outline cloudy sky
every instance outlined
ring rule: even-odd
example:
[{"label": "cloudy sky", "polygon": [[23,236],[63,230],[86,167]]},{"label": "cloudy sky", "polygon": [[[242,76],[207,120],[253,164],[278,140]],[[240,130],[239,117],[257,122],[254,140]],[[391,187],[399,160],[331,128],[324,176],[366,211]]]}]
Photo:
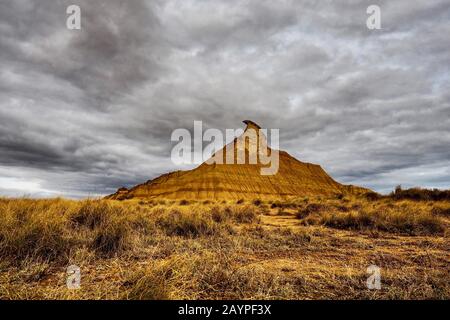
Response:
[{"label": "cloudy sky", "polygon": [[[321,164],[337,181],[365,186],[383,192],[389,191],[396,185],[450,188],[450,4],[449,0],[402,1],[275,1],[271,0],[237,1],[184,0],[158,1],[0,0],[0,196],[57,196],[80,197],[111,193],[121,186],[131,186],[177,168],[170,160],[171,132],[177,128],[193,128],[193,120],[202,120],[205,127],[224,129],[243,127],[242,120],[251,118],[265,128],[280,128],[280,147],[301,160]],[[68,30],[66,9],[71,3],[81,6],[81,30]],[[381,7],[381,30],[368,30],[366,9],[372,3]]]}]

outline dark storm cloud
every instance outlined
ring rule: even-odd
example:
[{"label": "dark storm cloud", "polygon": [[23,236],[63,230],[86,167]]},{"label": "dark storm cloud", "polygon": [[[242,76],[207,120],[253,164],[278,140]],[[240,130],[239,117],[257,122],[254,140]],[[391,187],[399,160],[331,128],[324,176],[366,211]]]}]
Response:
[{"label": "dark storm cloud", "polygon": [[[3,21],[7,25],[2,47],[8,52],[4,58],[14,65],[18,73],[26,73],[31,65],[34,71],[51,75],[57,79],[83,91],[90,108],[105,105],[119,96],[124,95],[135,86],[143,82],[156,80],[163,69],[158,59],[167,53],[161,37],[158,19],[144,1],[134,1],[130,3],[122,1],[77,1],[82,9],[83,18],[82,22],[83,32],[75,32],[65,28],[65,8],[74,1],[52,1],[34,2],[18,1],[2,5]],[[14,31],[17,27],[19,36],[15,38]],[[19,7],[26,2],[25,9]],[[29,25],[28,32],[24,30]]]},{"label": "dark storm cloud", "polygon": [[[253,119],[264,127],[280,128],[282,148],[302,160],[319,163],[338,180],[386,191],[398,184],[450,188],[450,93],[450,54],[450,4],[444,0],[435,0],[413,5],[410,1],[377,1],[381,8],[382,30],[367,30],[366,25],[366,9],[372,1],[120,1],[43,1],[17,0],[0,2],[0,194],[10,195],[27,194],[38,196],[66,195],[75,197],[109,193],[121,185],[130,186],[176,168],[170,161],[171,131],[180,127],[192,130],[194,120],[203,120],[204,126],[222,129],[240,127],[242,119]],[[70,4],[81,5],[82,31],[66,30],[66,7]]]}]

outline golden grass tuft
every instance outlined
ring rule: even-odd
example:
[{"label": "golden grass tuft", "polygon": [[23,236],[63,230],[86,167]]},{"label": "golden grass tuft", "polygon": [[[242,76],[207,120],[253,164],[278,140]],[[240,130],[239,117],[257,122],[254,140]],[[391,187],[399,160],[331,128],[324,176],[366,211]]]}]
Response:
[{"label": "golden grass tuft", "polygon": [[[450,262],[448,255],[449,215],[450,203],[445,201],[424,201],[398,200],[385,197],[375,200],[364,197],[325,198],[309,197],[260,203],[242,203],[213,201],[180,203],[172,200],[131,201],[95,200],[72,201],[61,199],[38,200],[26,199],[0,199],[0,299],[320,299],[449,299],[450,287],[447,280]],[[371,263],[382,267],[382,290],[375,292],[365,288],[366,269]],[[70,291],[65,286],[65,268],[72,264],[80,266],[82,274],[82,290]]]},{"label": "golden grass tuft", "polygon": [[172,275],[172,268],[169,264],[158,265],[158,266],[139,271],[132,275],[125,281],[124,285],[126,292],[123,297],[124,298],[130,300],[167,300],[171,298],[171,292],[173,291],[173,287],[170,282]]},{"label": "golden grass tuft", "polygon": [[100,254],[108,256],[112,256],[116,254],[120,253],[131,247],[130,235],[131,231],[128,222],[122,219],[118,219],[101,228],[97,229],[90,247]]},{"label": "golden grass tuft", "polygon": [[428,210],[422,209],[408,205],[397,206],[389,205],[384,205],[375,207],[367,203],[363,206],[360,205],[350,208],[340,205],[330,205],[317,203],[313,203],[308,205],[305,209],[300,210],[296,215],[298,219],[302,219],[304,224],[314,225],[320,224],[326,226],[341,229],[361,230],[368,229],[384,231],[392,233],[403,233],[411,235],[426,235],[443,234],[445,230],[443,221],[439,217]]},{"label": "golden grass tuft", "polygon": [[156,224],[168,235],[172,235],[190,237],[208,236],[220,233],[221,231],[220,225],[215,222],[210,216],[197,212],[186,212],[175,209],[157,218]]},{"label": "golden grass tuft", "polygon": [[106,224],[113,214],[113,208],[108,202],[100,201],[89,200],[82,202],[80,207],[75,210],[70,217],[70,221],[80,226],[85,226],[91,229],[102,226],[102,225]]},{"label": "golden grass tuft", "polygon": [[40,260],[53,260],[66,258],[67,255],[73,243],[65,229],[65,221],[63,213],[69,209],[67,202],[60,200],[54,200],[53,205],[49,200],[37,201],[23,199],[15,201],[3,201],[0,203],[2,215],[0,222],[0,255],[14,258],[18,261],[28,258]]}]

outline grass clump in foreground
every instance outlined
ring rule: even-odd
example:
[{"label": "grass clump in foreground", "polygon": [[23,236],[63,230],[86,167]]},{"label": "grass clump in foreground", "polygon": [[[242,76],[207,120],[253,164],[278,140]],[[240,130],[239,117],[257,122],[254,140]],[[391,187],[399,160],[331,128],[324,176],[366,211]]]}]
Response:
[{"label": "grass clump in foreground", "polygon": [[131,242],[129,238],[131,232],[129,224],[125,220],[121,219],[117,219],[116,221],[113,221],[103,228],[96,230],[95,234],[91,243],[91,248],[97,252],[104,255],[109,256],[122,252],[131,247]]},{"label": "grass clump in foreground", "polygon": [[219,234],[222,230],[221,225],[214,221],[210,216],[196,212],[189,213],[184,211],[176,210],[172,210],[169,212],[161,216],[157,219],[156,223],[167,235],[172,236],[174,235],[179,236],[191,237],[208,236]]},{"label": "grass clump in foreground", "polygon": [[0,201],[0,210],[2,214],[0,218],[0,256],[12,258],[17,261],[29,258],[32,259],[53,260],[66,258],[74,242],[67,231],[64,217],[58,212],[62,213],[68,209],[63,200],[47,200],[37,201],[23,199],[14,201],[5,200]]},{"label": "grass clump in foreground", "polygon": [[128,289],[124,295],[123,298],[131,300],[167,300],[171,298],[171,293],[174,289],[171,283],[171,279],[173,274],[172,268],[167,264],[159,265],[154,267],[141,270],[130,276],[124,283],[124,287]]},{"label": "grass clump in foreground", "polygon": [[359,230],[372,228],[393,233],[404,233],[414,235],[441,234],[444,232],[444,228],[439,218],[428,213],[413,213],[409,214],[401,213],[388,213],[381,211],[370,212],[366,211],[361,211],[357,212],[353,212],[336,214],[326,214],[322,216],[321,222],[326,226],[345,229],[352,229]]},{"label": "grass clump in foreground", "polygon": [[303,224],[310,225],[322,225],[340,229],[363,230],[367,229],[383,231],[395,233],[414,235],[442,235],[445,229],[443,220],[431,210],[425,206],[410,205],[410,203],[396,204],[388,203],[388,205],[382,203],[375,205],[371,202],[362,202],[352,207],[348,207],[343,205],[314,203],[310,204],[305,208],[298,211],[296,217],[301,220]]},{"label": "grass clump in foreground", "polygon": [[189,209],[173,209],[157,218],[156,223],[167,235],[172,236],[196,237],[218,235],[225,233],[233,233],[233,229],[232,224],[237,224],[256,223],[258,220],[258,214],[256,210],[250,206],[229,206],[221,207],[215,206],[205,211],[204,208],[193,207]]},{"label": "grass clump in foreground", "polygon": [[[142,201],[115,201],[95,200],[73,201],[61,199],[42,200],[20,199],[0,199],[0,299],[314,299],[318,298],[339,299],[389,298],[414,299],[428,298],[445,299],[450,298],[450,286],[447,281],[450,262],[448,258],[448,202],[422,202],[384,198],[377,200],[362,198],[311,198],[306,201],[299,199],[255,204],[250,201],[241,203],[154,201],[150,204]],[[366,269],[371,263],[383,267],[383,289],[375,293],[366,289]],[[80,266],[82,273],[82,290],[70,291],[65,288],[66,267],[72,264]],[[415,279],[406,284],[404,279]]]},{"label": "grass clump in foreground", "polygon": [[13,258],[14,263],[20,263],[27,260],[40,261],[54,261],[62,263],[66,263],[74,251],[81,248],[90,248],[100,254],[110,256],[118,254],[131,246],[130,242],[131,234],[137,230],[142,219],[142,214],[137,207],[126,207],[99,200],[73,201],[60,199],[52,200],[39,200],[19,199],[17,200],[0,200],[0,207],[2,215],[0,219],[0,257]]}]

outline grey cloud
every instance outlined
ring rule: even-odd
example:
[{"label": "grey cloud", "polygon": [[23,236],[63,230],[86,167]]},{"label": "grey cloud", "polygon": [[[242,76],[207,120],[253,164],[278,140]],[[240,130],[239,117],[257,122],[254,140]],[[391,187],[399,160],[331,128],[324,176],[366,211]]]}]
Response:
[{"label": "grey cloud", "polygon": [[0,3],[0,180],[0,194],[15,195],[29,193],[39,196],[63,195],[76,197],[109,193],[121,185],[130,186],[178,168],[170,162],[171,131],[180,127],[192,129],[194,120],[203,120],[204,126],[222,129],[240,127],[242,119],[253,119],[264,127],[281,129],[281,147],[301,160],[319,163],[339,181],[367,186],[385,192],[397,184],[450,187],[449,153],[450,131],[449,57],[450,5],[444,0],[412,5],[409,1],[378,1],[382,11],[382,30],[368,30],[365,25],[368,1],[173,1],[75,1],[82,9],[82,31],[70,31],[65,28],[66,6],[74,1],[35,1],[19,0]]}]

